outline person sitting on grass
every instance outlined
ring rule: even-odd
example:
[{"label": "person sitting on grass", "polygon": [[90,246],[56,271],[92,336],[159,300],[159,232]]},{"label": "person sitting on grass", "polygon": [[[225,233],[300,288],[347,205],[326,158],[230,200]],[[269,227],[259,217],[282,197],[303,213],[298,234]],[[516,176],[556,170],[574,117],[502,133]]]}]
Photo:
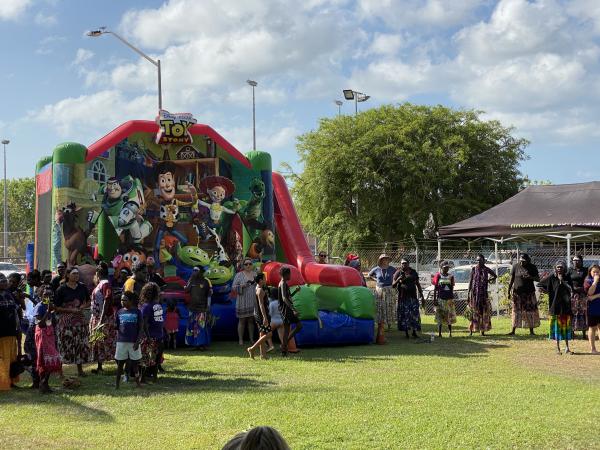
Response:
[{"label": "person sitting on grass", "polygon": [[115,388],[119,389],[120,382],[125,364],[129,361],[132,372],[136,374],[135,378],[137,386],[140,387],[140,375],[138,371],[138,363],[142,357],[140,346],[141,339],[143,338],[143,320],[141,311],[138,308],[138,296],[133,292],[129,291],[123,293],[121,300],[123,308],[118,311],[116,317],[116,327],[118,330],[115,358],[117,365],[116,383]]},{"label": "person sitting on grass", "polygon": [[[294,307],[292,299],[300,290],[299,286],[291,293],[288,283],[291,278],[291,271],[289,267],[282,266],[280,269],[281,280],[278,287],[279,308],[283,321],[284,332],[281,351],[283,356],[287,356],[288,352],[288,346],[289,340],[293,338],[302,328],[302,324],[299,318],[299,314]],[[295,324],[295,328],[290,332],[291,324]]]},{"label": "person sitting on grass", "polygon": [[587,296],[588,305],[587,310],[588,338],[592,355],[593,354],[599,354],[595,345],[596,333],[600,324],[600,266],[594,265],[589,268],[589,276],[586,280],[584,287],[587,291],[588,298]]},{"label": "person sitting on grass", "polygon": [[538,283],[538,287],[544,292],[548,294],[549,304],[549,313],[551,316],[549,338],[556,341],[557,349],[557,354],[562,354],[560,346],[560,341],[564,339],[566,347],[565,354],[573,354],[569,347],[569,340],[572,339],[572,320],[571,297],[573,288],[571,280],[569,276],[566,272],[566,265],[564,261],[558,261],[555,265],[555,271],[552,275],[547,276]]},{"label": "person sitting on grass", "polygon": [[251,358],[254,359],[254,351],[259,346],[261,359],[267,359],[264,342],[269,340],[272,336],[273,327],[271,325],[271,318],[269,314],[269,300],[265,288],[266,285],[264,273],[260,273],[254,278],[257,285],[256,290],[256,303],[254,307],[254,318],[260,333],[260,338],[250,347],[247,350]]}]

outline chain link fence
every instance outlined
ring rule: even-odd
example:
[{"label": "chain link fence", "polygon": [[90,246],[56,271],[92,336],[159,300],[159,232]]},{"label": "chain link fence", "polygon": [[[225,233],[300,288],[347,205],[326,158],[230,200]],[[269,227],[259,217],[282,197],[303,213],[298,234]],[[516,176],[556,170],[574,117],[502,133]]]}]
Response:
[{"label": "chain link fence", "polygon": [[12,264],[17,267],[19,271],[25,271],[26,261],[25,256],[27,244],[28,244],[34,241],[34,231],[18,231],[16,232],[10,232],[6,233],[6,249],[5,251],[4,238],[4,232],[0,233],[0,264]]},{"label": "chain link fence", "polygon": [[[359,255],[365,277],[371,268],[376,266],[379,256],[384,253],[390,256],[392,266],[399,267],[401,259],[405,257],[419,274],[420,283],[423,289],[425,298],[425,314],[434,314],[432,278],[439,269],[439,259],[449,261],[455,281],[456,314],[465,315],[468,310],[467,295],[471,268],[475,263],[478,255],[483,254],[487,261],[487,265],[499,275],[497,282],[490,284],[489,289],[494,315],[511,316],[511,305],[508,299],[508,288],[511,266],[517,262],[521,253],[528,253],[542,277],[552,271],[557,259],[567,260],[567,248],[564,242],[529,243],[509,241],[498,245],[497,253],[493,242],[489,241],[468,242],[462,241],[448,241],[442,242],[440,254],[438,259],[438,243],[436,240],[404,241],[392,243],[366,243],[350,247],[335,246],[323,241],[317,243],[315,250],[327,253],[329,264],[344,264],[347,253],[354,253]],[[583,255],[585,267],[600,263],[600,242],[571,242],[570,255]],[[537,292],[541,315],[546,315],[548,305],[546,296]],[[374,290],[374,283],[368,280],[368,286]]]}]

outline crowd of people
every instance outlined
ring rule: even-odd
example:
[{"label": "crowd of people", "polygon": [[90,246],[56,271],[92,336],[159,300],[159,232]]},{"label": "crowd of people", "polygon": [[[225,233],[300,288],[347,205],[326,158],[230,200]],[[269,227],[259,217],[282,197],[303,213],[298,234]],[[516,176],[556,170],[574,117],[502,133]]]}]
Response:
[{"label": "crowd of people", "polygon": [[[144,263],[135,262],[130,271],[122,271],[109,278],[109,266],[101,261],[96,268],[91,293],[81,280],[78,266],[67,267],[63,262],[58,264],[56,277],[49,271],[31,270],[25,281],[17,272],[7,277],[0,273],[0,390],[7,390],[14,386],[24,367],[29,367],[34,387],[45,393],[51,392],[48,380],[53,372],[63,378],[63,384],[68,387],[80,381],[63,377],[62,366],[68,364],[76,366],[78,378],[87,376],[83,365],[93,361],[97,366],[90,371],[95,375],[104,373],[104,362],[115,361],[117,365],[115,387],[119,388],[121,381],[134,381],[138,386],[146,382],[156,382],[162,367],[164,348],[177,348],[180,318],[175,300],[164,303],[160,292],[167,284],[156,271],[153,259]],[[280,271],[281,281],[276,289],[266,287],[264,274],[255,272],[252,260],[243,261],[243,270],[236,275],[232,288],[237,295],[236,312],[238,320],[239,343],[243,346],[246,329],[251,345],[247,350],[252,359],[258,349],[262,358],[275,349],[272,339],[273,331],[278,330],[282,356],[300,351],[295,347],[294,335],[303,328],[292,299],[299,289],[291,290],[288,284],[291,274],[289,267],[282,266]],[[207,349],[211,340],[211,282],[204,275],[203,266],[196,266],[183,289],[189,294],[188,317],[185,333],[185,345],[201,351]],[[34,304],[33,313],[26,317],[26,297]],[[259,338],[255,343],[255,323],[260,331]]]},{"label": "crowd of people", "polygon": [[[76,365],[78,377],[85,377],[84,364],[94,362],[93,374],[103,374],[105,362],[117,361],[116,388],[124,380],[139,384],[157,380],[162,368],[164,348],[176,348],[180,319],[176,303],[168,301],[164,312],[161,291],[167,284],[156,271],[153,259],[146,262],[133,264],[131,273],[126,270],[109,277],[109,266],[101,261],[95,269],[94,288],[90,291],[80,280],[79,268],[59,263],[55,277],[49,270],[29,272],[25,281],[18,273],[0,276],[0,390],[6,390],[13,386],[24,367],[29,367],[34,388],[50,393],[49,378],[55,373],[62,377],[62,364]],[[557,261],[553,272],[542,278],[528,255],[524,253],[512,268],[508,289],[512,309],[512,336],[523,327],[533,335],[540,324],[539,302],[535,287],[548,294],[549,337],[556,341],[556,350],[560,354],[562,341],[567,354],[572,353],[569,343],[577,330],[587,337],[592,354],[598,354],[595,341],[600,319],[600,266],[584,267],[582,256],[575,256],[569,269],[564,261]],[[292,299],[299,289],[290,289],[291,268],[282,265],[280,272],[281,281],[276,289],[267,287],[264,273],[256,273],[252,260],[245,259],[242,270],[234,277],[232,288],[237,297],[236,308],[239,344],[244,347],[246,334],[250,342],[247,352],[252,359],[258,353],[263,360],[274,349],[273,332],[278,331],[282,357],[296,352],[294,336],[303,328]],[[395,322],[407,339],[418,338],[421,331],[421,311],[425,301],[418,273],[402,258],[399,269],[390,265],[390,255],[381,254],[377,266],[368,271],[368,278],[375,281],[376,313],[378,340],[385,329],[389,331]],[[200,351],[208,349],[211,339],[211,281],[204,277],[203,267],[197,266],[183,289],[189,294],[189,317],[186,325],[185,344]],[[487,286],[498,277],[480,254],[471,271],[467,297],[470,334],[488,332],[492,327],[492,308]],[[434,312],[439,337],[446,326],[450,336],[457,319],[453,276],[448,262],[444,261],[432,279]],[[345,263],[360,272],[360,260],[357,255],[349,254]],[[26,317],[26,297],[34,304],[32,315]],[[254,341],[256,325],[259,338]]]},{"label": "crowd of people", "polygon": [[[541,279],[538,269],[532,262],[528,254],[522,253],[517,264],[513,265],[508,286],[508,293],[511,304],[512,331],[508,335],[515,335],[517,328],[529,329],[531,335],[535,334],[534,329],[540,326],[539,300],[535,288],[548,295],[548,313],[550,317],[549,338],[556,342],[557,353],[562,353],[561,342],[565,344],[565,353],[572,354],[569,343],[574,337],[574,332],[581,331],[583,337],[589,339],[591,354],[598,354],[595,342],[600,320],[600,266],[584,267],[582,255],[573,256],[571,269],[561,260],[556,262],[553,272]],[[367,274],[376,284],[376,320],[381,331],[385,326],[389,330],[395,320],[399,330],[405,333],[406,338],[417,337],[421,328],[420,307],[426,306],[417,271],[411,268],[408,260],[402,258],[399,269],[390,265],[391,257],[383,253],[378,259],[378,264]],[[487,286],[497,279],[497,275],[486,263],[485,257],[480,254],[471,270],[467,297],[470,335],[477,332],[483,335],[492,328],[492,306]],[[432,278],[434,312],[440,338],[444,326],[448,327],[449,335],[452,336],[452,326],[456,321],[455,295],[454,291],[455,281],[448,261],[442,261],[438,272]]]}]

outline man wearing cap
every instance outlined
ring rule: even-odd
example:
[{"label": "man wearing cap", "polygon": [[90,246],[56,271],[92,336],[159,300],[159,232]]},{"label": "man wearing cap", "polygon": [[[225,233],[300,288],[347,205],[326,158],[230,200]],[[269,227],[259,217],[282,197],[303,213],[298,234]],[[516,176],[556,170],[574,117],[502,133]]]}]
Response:
[{"label": "man wearing cap", "polygon": [[512,303],[512,330],[508,335],[514,335],[517,328],[529,328],[531,336],[535,334],[533,329],[540,326],[540,320],[537,300],[534,283],[540,280],[537,267],[531,263],[531,259],[527,253],[522,253],[519,259],[519,263],[512,266],[511,277],[508,287],[508,291],[509,299]]},{"label": "man wearing cap", "polygon": [[148,273],[147,268],[145,262],[139,261],[133,264],[132,269],[133,275],[126,280],[123,288],[123,292],[135,292],[139,296],[142,288],[146,282]]},{"label": "man wearing cap", "polygon": [[53,294],[57,292],[56,291],[60,285],[62,280],[63,280],[66,268],[66,266],[64,262],[59,262],[56,268],[57,272],[57,275],[53,277],[50,283],[50,287],[51,287]]},{"label": "man wearing cap", "polygon": [[583,258],[581,255],[577,255],[572,258],[573,264],[568,273],[573,284],[572,303],[572,311],[573,317],[572,321],[573,331],[582,331],[584,340],[586,337],[586,332],[588,328],[587,311],[587,296],[584,287],[585,280],[588,275],[588,268],[583,266]]},{"label": "man wearing cap", "polygon": [[[392,286],[398,288],[398,305],[397,309],[398,319],[398,329],[405,332],[407,338],[409,338],[409,330],[414,338],[418,337],[417,331],[421,331],[421,321],[419,307],[419,300],[424,304],[424,299],[422,289],[419,282],[419,277],[417,272],[411,268],[408,260],[403,258],[401,261],[401,267],[394,273]],[[417,299],[417,290],[419,296]]]},{"label": "man wearing cap", "polygon": [[378,261],[378,265],[368,273],[368,277],[376,282],[376,294],[377,320],[380,325],[385,323],[389,332],[396,315],[396,297],[392,286],[393,278],[396,269],[389,264],[391,259],[386,253],[379,255]]}]

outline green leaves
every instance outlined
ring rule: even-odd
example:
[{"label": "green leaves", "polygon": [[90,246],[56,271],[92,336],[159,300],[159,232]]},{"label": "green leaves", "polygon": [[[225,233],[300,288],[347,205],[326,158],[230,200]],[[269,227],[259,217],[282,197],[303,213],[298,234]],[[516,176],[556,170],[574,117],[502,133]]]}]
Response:
[{"label": "green leaves", "polygon": [[299,137],[297,147],[305,172],[294,177],[293,193],[301,220],[309,233],[325,238],[331,238],[337,244],[349,245],[362,241],[393,241],[407,238],[411,234],[420,237],[430,212],[438,225],[446,225],[480,212],[515,194],[524,182],[517,165],[525,158],[524,150],[528,141],[511,136],[512,129],[503,127],[498,121],[481,121],[480,112],[455,110],[441,106],[423,106],[406,103],[398,106],[386,105],[356,115],[321,120],[317,129]]}]

